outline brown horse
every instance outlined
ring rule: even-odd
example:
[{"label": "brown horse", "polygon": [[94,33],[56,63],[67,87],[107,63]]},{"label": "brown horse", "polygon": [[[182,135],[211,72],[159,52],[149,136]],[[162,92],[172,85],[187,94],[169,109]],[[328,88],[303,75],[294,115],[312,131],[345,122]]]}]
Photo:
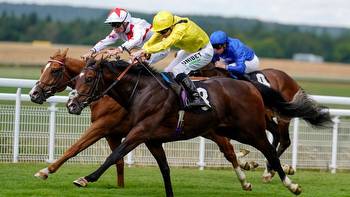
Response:
[{"label": "brown horse", "polygon": [[[77,142],[72,145],[61,157],[47,167],[39,171],[35,176],[45,179],[48,178],[49,173],[55,173],[64,162],[73,157],[100,139],[106,137],[112,151],[114,149],[121,143],[121,139],[126,136],[130,129],[130,123],[128,114],[115,100],[108,96],[105,96],[98,101],[94,102],[90,105],[91,111],[91,125],[84,133]],[[36,103],[43,103],[48,97],[53,95],[57,92],[62,91],[68,86],[74,88],[75,78],[80,72],[85,65],[85,62],[80,60],[71,58],[66,56],[67,52],[66,49],[63,53],[57,52],[52,56],[48,63],[42,71],[39,81],[32,89],[30,93],[31,100]],[[226,159],[231,162],[234,168],[244,190],[251,190],[251,184],[246,182],[244,173],[241,171],[232,145],[228,139],[213,133],[204,134],[204,137],[213,141],[219,146],[221,152],[223,152]],[[122,158],[115,163],[117,164],[118,186],[124,187],[123,164]],[[240,165],[246,169],[257,167],[253,162],[247,162]],[[156,157],[158,152],[163,152],[157,148],[150,148],[149,150],[157,153],[152,153]],[[245,149],[237,155],[241,157],[248,153]]]},{"label": "brown horse", "polygon": [[[284,72],[276,69],[263,69],[261,71],[267,79],[269,84],[271,88],[277,91],[282,95],[285,100],[289,102],[293,100],[294,96],[298,94],[302,89],[294,79]],[[268,130],[273,134],[273,146],[278,147],[277,152],[279,158],[289,146],[290,146],[291,142],[289,134],[289,127],[291,119],[287,117],[282,117],[276,116],[277,120],[277,126],[276,130],[272,125]],[[211,77],[218,76],[231,77],[228,71],[224,69],[216,67],[212,63],[199,70],[192,73],[193,76],[200,76]],[[275,173],[271,169],[267,163],[267,167],[262,177],[264,182],[270,182]],[[284,165],[284,169],[287,174],[294,174],[294,169],[288,165]],[[272,121],[272,117],[271,114],[266,122]],[[265,78],[260,78],[262,83],[266,83]]]},{"label": "brown horse", "polygon": [[[299,117],[322,124],[325,118],[329,118],[329,113],[318,108],[303,95],[299,94],[296,100],[287,104],[279,93],[270,88],[260,87],[260,92],[251,83],[225,78],[212,78],[202,82],[200,86],[210,93],[208,98],[213,109],[202,113],[188,111],[185,116],[185,124],[181,133],[176,133],[178,112],[181,108],[176,93],[160,84],[161,77],[159,73],[143,65],[130,65],[124,61],[109,62],[105,60],[96,61],[91,59],[78,77],[74,92],[67,103],[70,113],[78,114],[91,102],[99,98],[106,92],[125,108],[129,111],[132,124],[132,129],[121,144],[96,171],[89,175],[78,179],[73,183],[84,186],[89,182],[94,182],[117,160],[122,157],[142,143],[151,144],[160,147],[166,142],[189,139],[201,135],[210,131],[214,131],[219,134],[252,146],[264,154],[273,169],[277,171],[285,186],[295,194],[301,194],[300,186],[291,182],[282,169],[275,149],[269,142],[265,133],[265,108],[264,103],[277,110],[283,115],[290,117]],[[170,171],[164,154],[162,160],[157,160],[163,176],[167,196],[173,196],[170,178]]]}]

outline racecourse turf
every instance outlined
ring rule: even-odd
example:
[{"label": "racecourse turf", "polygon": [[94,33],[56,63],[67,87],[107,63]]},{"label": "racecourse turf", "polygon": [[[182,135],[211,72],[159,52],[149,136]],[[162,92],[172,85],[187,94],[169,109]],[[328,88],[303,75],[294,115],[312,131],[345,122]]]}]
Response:
[{"label": "racecourse turf", "polygon": [[[26,163],[24,164],[0,163],[0,196],[8,197],[23,197],[31,196],[40,197],[76,197],[80,196],[85,197],[117,196],[132,197],[165,196],[161,175],[158,168],[154,167],[125,167],[125,188],[118,188],[115,183],[115,168],[111,167],[97,182],[89,184],[87,188],[79,188],[73,185],[72,181],[79,177],[88,175],[99,166],[97,165],[71,164],[64,165],[56,173],[51,175],[46,181],[41,180],[33,176],[33,174],[47,165],[40,163]],[[261,170],[246,172],[248,181],[252,183],[253,187],[253,191],[248,192],[241,189],[239,182],[231,169],[206,169],[201,171],[196,168],[181,168],[171,167],[171,178],[175,196],[184,197],[219,197],[234,196],[257,197],[281,197],[294,196],[282,184],[278,177],[275,177],[272,182],[267,184],[261,182]],[[350,172],[338,172],[334,175],[329,172],[298,170],[295,175],[289,177],[294,181],[300,184],[303,190],[301,197],[350,197]]]}]

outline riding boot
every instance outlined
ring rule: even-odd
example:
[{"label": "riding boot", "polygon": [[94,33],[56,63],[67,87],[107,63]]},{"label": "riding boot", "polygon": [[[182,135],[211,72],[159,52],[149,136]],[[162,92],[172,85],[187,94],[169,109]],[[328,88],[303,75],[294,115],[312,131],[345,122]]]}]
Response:
[{"label": "riding boot", "polygon": [[189,98],[190,96],[189,102],[187,105],[188,108],[205,107],[209,107],[204,101],[199,94],[194,84],[186,74],[182,73],[181,73],[176,76],[176,80],[182,84],[187,92],[189,93]]}]

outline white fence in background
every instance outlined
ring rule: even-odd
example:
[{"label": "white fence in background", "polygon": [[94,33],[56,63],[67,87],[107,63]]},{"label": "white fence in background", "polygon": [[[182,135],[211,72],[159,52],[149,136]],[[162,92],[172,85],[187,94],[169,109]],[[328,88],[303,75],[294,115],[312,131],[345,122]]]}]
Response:
[{"label": "white fence in background", "polygon": [[[12,79],[0,78],[0,87],[13,87],[17,88],[16,94],[0,93],[0,100],[9,101],[15,101],[15,105],[11,104],[0,104],[0,162],[51,162],[59,157],[70,145],[74,143],[90,124],[90,112],[87,108],[80,116],[70,115],[61,103],[66,103],[67,97],[63,96],[55,96],[48,99],[48,103],[43,105],[23,105],[24,102],[30,101],[29,95],[21,94],[22,88],[30,88],[37,82],[33,80]],[[337,169],[350,169],[350,110],[331,109],[331,113],[334,118],[333,129],[314,129],[298,119],[294,119],[290,127],[290,133],[293,145],[281,156],[281,162],[291,164],[296,168],[330,169],[334,174]],[[176,166],[198,166],[201,170],[205,167],[229,167],[230,163],[226,161],[216,144],[203,138],[199,137],[194,139],[163,144],[168,158],[169,165]],[[102,163],[110,152],[105,140],[101,140],[70,160],[71,163]],[[155,160],[143,144],[127,155],[126,164],[149,165],[156,165]],[[264,165],[264,158],[261,153],[249,146],[232,141],[236,150],[243,148],[250,150],[250,154],[244,160],[256,160],[260,165]],[[311,96],[320,103],[350,105],[350,98],[344,97],[322,96]]]}]

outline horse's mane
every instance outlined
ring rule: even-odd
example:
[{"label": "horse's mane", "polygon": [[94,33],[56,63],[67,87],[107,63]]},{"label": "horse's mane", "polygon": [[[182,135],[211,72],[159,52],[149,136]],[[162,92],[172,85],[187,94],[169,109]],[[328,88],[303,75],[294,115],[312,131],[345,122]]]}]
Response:
[{"label": "horse's mane", "polygon": [[[146,66],[148,70],[154,75],[158,75],[159,73],[156,69],[144,62],[143,63],[145,66],[144,66],[139,63],[136,64],[131,67],[128,72],[130,74],[139,74],[140,72],[140,75],[149,76],[150,74],[146,69],[145,67]],[[124,60],[120,59],[116,60],[111,60],[113,61],[106,60],[102,60],[100,64],[103,66],[108,66],[113,68],[116,69],[124,70],[125,69],[130,65],[130,63]],[[94,65],[96,61],[89,60],[88,64],[88,67]]]}]

